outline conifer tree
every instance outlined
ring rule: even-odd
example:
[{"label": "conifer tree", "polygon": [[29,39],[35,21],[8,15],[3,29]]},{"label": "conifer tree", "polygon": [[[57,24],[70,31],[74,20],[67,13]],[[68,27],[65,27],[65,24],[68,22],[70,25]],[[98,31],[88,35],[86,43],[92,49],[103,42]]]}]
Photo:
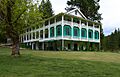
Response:
[{"label": "conifer tree", "polygon": [[52,9],[52,5],[50,1],[49,0],[43,1],[45,0],[42,0],[40,5],[39,8],[39,12],[43,14],[43,17],[41,18],[45,19],[50,17],[54,15],[54,13]]},{"label": "conifer tree", "polygon": [[[99,3],[97,3],[101,0],[69,0],[71,1],[67,1],[68,6],[77,6],[79,9],[80,7],[80,9],[87,18],[88,19],[94,21],[99,21],[103,18],[101,18],[101,14],[99,13],[98,12],[98,11],[100,7]],[[68,11],[73,9],[71,7],[66,9]]]}]

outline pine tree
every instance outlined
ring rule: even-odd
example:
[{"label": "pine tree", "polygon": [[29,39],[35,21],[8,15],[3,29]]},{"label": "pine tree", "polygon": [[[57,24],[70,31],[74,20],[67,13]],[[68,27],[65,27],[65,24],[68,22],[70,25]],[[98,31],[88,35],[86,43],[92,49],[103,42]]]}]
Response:
[{"label": "pine tree", "polygon": [[[68,6],[71,6],[69,5],[73,6],[77,6],[79,9],[80,7],[80,9],[83,13],[89,20],[95,21],[99,21],[103,18],[101,18],[101,14],[99,13],[98,12],[98,11],[100,7],[99,3],[98,3],[100,0],[95,1],[97,0],[69,0],[71,1],[67,1]],[[66,9],[69,10],[67,11],[72,10],[72,7]]]},{"label": "pine tree", "polygon": [[43,17],[41,18],[45,19],[50,17],[54,15],[54,13],[52,9],[52,5],[50,1],[49,0],[43,1],[45,0],[42,0],[40,5],[39,8],[40,13],[44,14],[43,15]]}]

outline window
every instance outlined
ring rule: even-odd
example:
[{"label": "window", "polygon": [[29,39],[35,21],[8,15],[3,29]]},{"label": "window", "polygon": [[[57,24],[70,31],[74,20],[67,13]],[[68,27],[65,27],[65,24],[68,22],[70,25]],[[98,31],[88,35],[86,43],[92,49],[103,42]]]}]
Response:
[{"label": "window", "polygon": [[66,35],[70,36],[71,34],[71,27],[69,25],[65,25],[64,28],[64,35]]},{"label": "window", "polygon": [[36,33],[36,37],[38,40],[39,36],[39,31],[37,31]]},{"label": "window", "polygon": [[74,33],[74,36],[79,36],[79,28],[78,27],[74,27],[73,29]]},{"label": "window", "polygon": [[41,30],[40,33],[40,38],[43,38],[43,30]]},{"label": "window", "polygon": [[88,32],[88,34],[89,38],[93,38],[93,30],[89,29]]},{"label": "window", "polygon": [[75,15],[77,15],[77,10],[75,10]]},{"label": "window", "polygon": [[95,31],[95,39],[99,39],[99,32],[97,31]]},{"label": "window", "polygon": [[48,29],[45,29],[45,38],[48,38]]},{"label": "window", "polygon": [[35,32],[33,32],[33,39],[35,39]]},{"label": "window", "polygon": [[87,30],[84,28],[82,28],[81,31],[81,36],[86,38],[87,36]]},{"label": "window", "polygon": [[56,36],[61,36],[62,34],[62,26],[60,25],[59,24],[56,28]]},{"label": "window", "polygon": [[26,40],[26,35],[24,35],[24,40]]},{"label": "window", "polygon": [[66,28],[66,35],[70,35],[70,29],[68,28]]},{"label": "window", "polygon": [[50,30],[50,37],[54,37],[54,27],[51,27]]}]

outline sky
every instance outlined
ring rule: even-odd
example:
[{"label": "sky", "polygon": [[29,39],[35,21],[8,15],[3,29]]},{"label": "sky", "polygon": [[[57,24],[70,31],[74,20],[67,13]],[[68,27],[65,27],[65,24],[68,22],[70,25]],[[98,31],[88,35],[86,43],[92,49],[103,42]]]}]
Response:
[{"label": "sky", "polygon": [[[115,29],[120,28],[120,0],[108,0],[110,1],[106,0],[100,0],[99,5],[100,3],[100,8],[99,13],[102,13],[102,18],[104,19],[100,22],[102,22],[102,25],[104,33],[106,36],[111,34],[111,31],[112,33]],[[63,12],[67,12],[65,10],[65,7],[68,5],[66,4],[68,0],[49,0],[51,1],[54,12],[56,14]]]}]

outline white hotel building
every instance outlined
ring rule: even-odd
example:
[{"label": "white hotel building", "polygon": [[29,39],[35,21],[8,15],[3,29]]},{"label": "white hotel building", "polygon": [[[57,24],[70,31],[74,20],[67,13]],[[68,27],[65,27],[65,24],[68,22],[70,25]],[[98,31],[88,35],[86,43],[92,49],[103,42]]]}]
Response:
[{"label": "white hotel building", "polygon": [[99,50],[100,46],[100,28],[101,24],[99,23],[88,20],[79,9],[76,8],[66,13],[59,13],[59,14],[49,18],[41,22],[41,24],[27,28],[25,33],[21,35],[21,43],[28,47],[32,49],[41,50],[72,50],[76,51],[87,50]]}]

